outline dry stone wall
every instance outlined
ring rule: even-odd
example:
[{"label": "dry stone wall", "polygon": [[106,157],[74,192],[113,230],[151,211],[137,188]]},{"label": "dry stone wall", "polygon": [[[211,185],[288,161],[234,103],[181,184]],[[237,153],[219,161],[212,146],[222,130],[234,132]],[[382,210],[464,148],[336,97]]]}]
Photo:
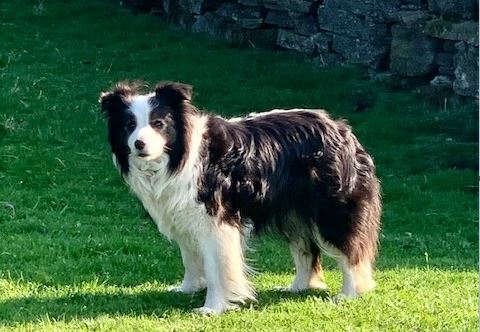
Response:
[{"label": "dry stone wall", "polygon": [[281,48],[301,53],[313,59],[317,66],[328,66],[351,63],[369,66],[372,74],[381,73],[386,76],[429,84],[438,88],[451,89],[458,95],[478,98],[478,0],[233,0],[229,1],[209,0],[127,0],[126,4],[145,11],[152,11],[190,31],[249,45],[267,48]]}]

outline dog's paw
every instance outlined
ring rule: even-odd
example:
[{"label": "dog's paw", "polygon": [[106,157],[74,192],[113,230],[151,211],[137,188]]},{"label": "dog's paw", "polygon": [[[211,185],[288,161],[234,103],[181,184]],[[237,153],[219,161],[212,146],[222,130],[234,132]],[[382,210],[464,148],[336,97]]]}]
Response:
[{"label": "dog's paw", "polygon": [[167,287],[167,291],[169,292],[189,294],[193,294],[198,292],[204,289],[203,287],[195,288],[191,288],[181,285],[179,286],[171,286]]},{"label": "dog's paw", "polygon": [[350,295],[342,293],[339,293],[332,298],[332,302],[336,304],[339,304],[346,301],[355,299],[357,297],[354,295]]},{"label": "dog's paw", "polygon": [[296,293],[313,290],[314,291],[326,291],[328,286],[324,283],[316,283],[315,285],[304,287],[300,287],[293,285],[286,287],[279,286],[275,287],[274,288],[275,291],[283,292]]},{"label": "dog's paw", "polygon": [[291,287],[277,286],[275,286],[274,289],[275,291],[282,292],[295,292]]},{"label": "dog's paw", "polygon": [[279,292],[292,293],[298,293],[305,292],[311,290],[311,288],[303,287],[302,288],[298,287],[294,287],[290,286],[286,287],[280,286],[276,286],[278,287],[274,287],[274,290]]},{"label": "dog's paw", "polygon": [[182,293],[185,291],[183,291],[181,286],[170,286],[165,289],[169,292],[175,292]]},{"label": "dog's paw", "polygon": [[316,282],[312,282],[309,287],[310,289],[320,291],[327,291],[328,289],[328,287],[326,283],[322,281],[314,281]]},{"label": "dog's paw", "polygon": [[204,307],[195,308],[193,311],[194,313],[199,314],[205,316],[210,316],[219,315],[221,312],[211,308],[203,306]]}]

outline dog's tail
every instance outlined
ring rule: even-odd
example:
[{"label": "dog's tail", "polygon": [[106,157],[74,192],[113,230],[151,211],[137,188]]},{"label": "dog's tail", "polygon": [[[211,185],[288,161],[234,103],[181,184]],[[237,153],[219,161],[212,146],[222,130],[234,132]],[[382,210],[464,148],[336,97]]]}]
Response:
[{"label": "dog's tail", "polygon": [[[324,125],[321,131],[321,136],[323,148],[322,154],[321,171],[323,181],[328,184],[329,194],[343,200],[352,195],[357,191],[362,189],[371,190],[371,182],[377,181],[375,174],[375,167],[372,159],[359,142],[351,130],[351,128],[345,121],[339,120],[335,121],[327,117],[320,122]],[[324,114],[323,116],[328,117]]]}]

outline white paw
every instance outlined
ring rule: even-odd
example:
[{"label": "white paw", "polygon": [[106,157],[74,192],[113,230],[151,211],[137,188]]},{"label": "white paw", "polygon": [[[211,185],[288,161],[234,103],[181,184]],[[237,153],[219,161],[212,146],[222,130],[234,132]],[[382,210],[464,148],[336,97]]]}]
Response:
[{"label": "white paw", "polygon": [[273,288],[277,291],[283,292],[298,293],[305,291],[312,290],[317,290],[322,291],[327,290],[327,288],[326,284],[322,283],[318,283],[316,284],[311,286],[305,287],[301,287],[293,285],[292,285],[288,287],[284,287],[278,286],[280,287],[275,287]]},{"label": "white paw", "polygon": [[333,295],[332,301],[333,303],[338,304],[346,300],[347,298],[344,293],[340,293],[338,294],[334,296]]},{"label": "white paw", "polygon": [[177,292],[179,293],[192,294],[200,291],[204,288],[191,288],[181,285],[179,286],[171,286],[167,287],[167,291],[170,292]]},{"label": "white paw", "polygon": [[220,314],[222,312],[217,311],[214,309],[208,307],[202,306],[204,307],[195,308],[193,311],[194,313],[206,316],[211,316]]},{"label": "white paw", "polygon": [[340,293],[336,295],[332,298],[333,303],[334,303],[338,304],[347,300],[350,300],[355,298],[357,296],[353,294],[351,294]]},{"label": "white paw", "polygon": [[325,291],[329,288],[328,287],[323,281],[319,281],[314,283],[309,286],[311,290],[312,289],[321,291]]},{"label": "white paw", "polygon": [[169,292],[182,292],[181,286],[169,286],[165,289]]},{"label": "white paw", "polygon": [[291,287],[278,286],[274,287],[275,292],[276,291],[283,292],[289,292],[294,293],[299,292],[302,290],[294,289]]}]

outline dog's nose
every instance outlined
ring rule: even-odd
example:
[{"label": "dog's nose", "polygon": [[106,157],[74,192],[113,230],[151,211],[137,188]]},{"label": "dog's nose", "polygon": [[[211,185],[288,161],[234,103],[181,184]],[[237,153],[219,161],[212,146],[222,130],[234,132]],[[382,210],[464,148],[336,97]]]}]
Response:
[{"label": "dog's nose", "polygon": [[134,144],[136,148],[136,149],[141,150],[145,147],[145,143],[144,142],[140,140],[136,140],[134,143]]}]

